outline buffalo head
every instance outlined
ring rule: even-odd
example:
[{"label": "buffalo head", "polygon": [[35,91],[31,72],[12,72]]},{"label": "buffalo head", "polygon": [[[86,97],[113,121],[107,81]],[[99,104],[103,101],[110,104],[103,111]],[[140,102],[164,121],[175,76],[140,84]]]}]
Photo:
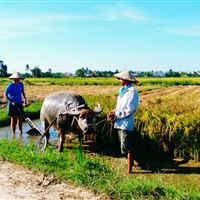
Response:
[{"label": "buffalo head", "polygon": [[[78,127],[80,128],[83,133],[90,133],[92,130],[92,124],[94,116],[102,112],[102,108],[100,104],[96,104],[98,105],[92,111],[88,106],[84,105],[81,105],[68,111],[67,110],[67,114],[74,116],[74,118],[72,122],[72,126],[77,122]],[[76,122],[75,121],[76,119]]]}]

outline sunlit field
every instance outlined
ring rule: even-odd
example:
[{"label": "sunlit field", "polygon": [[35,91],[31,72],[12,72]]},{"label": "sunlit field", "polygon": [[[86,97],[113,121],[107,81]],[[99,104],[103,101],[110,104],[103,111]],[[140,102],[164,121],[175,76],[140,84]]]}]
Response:
[{"label": "sunlit field", "polygon": [[[108,176],[115,176],[111,173],[112,169],[118,175],[114,179],[117,181],[120,176],[125,177],[127,183],[118,184],[118,189],[114,187],[111,183],[113,191],[96,188],[99,191],[104,191],[112,198],[130,199],[137,195],[137,198],[150,199],[200,199],[199,195],[200,187],[200,166],[199,162],[200,148],[200,78],[138,78],[140,84],[135,86],[139,93],[139,107],[135,116],[135,130],[137,145],[136,143],[135,164],[134,173],[130,177],[126,178],[126,159],[116,156],[116,137],[114,131],[108,134],[108,125],[101,123],[96,129],[96,137],[91,137],[94,141],[97,138],[100,143],[96,152],[90,155],[101,158],[101,162],[108,164],[110,168],[103,166]],[[73,90],[84,96],[89,106],[93,108],[97,102],[101,104],[103,108],[103,112],[95,120],[96,123],[106,118],[106,114],[115,107],[117,95],[120,86],[118,81],[114,78],[88,78],[84,79],[80,78],[46,79],[35,79],[31,78],[23,80],[25,87],[29,104],[25,109],[26,115],[32,119],[39,118],[39,114],[43,99],[50,93],[63,90]],[[1,109],[0,118],[0,126],[9,125],[9,120],[6,114],[6,107]],[[134,183],[136,188],[143,188],[140,193],[133,192],[130,196],[131,191],[127,188]],[[1,79],[1,93],[8,82],[7,79]],[[100,167],[99,164],[95,163],[99,171]],[[138,181],[137,184],[134,180]]]}]

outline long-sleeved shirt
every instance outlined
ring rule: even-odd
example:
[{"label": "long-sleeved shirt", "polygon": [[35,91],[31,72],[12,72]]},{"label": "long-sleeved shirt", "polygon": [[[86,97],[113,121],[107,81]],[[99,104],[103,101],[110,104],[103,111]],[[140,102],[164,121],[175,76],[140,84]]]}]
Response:
[{"label": "long-sleeved shirt", "polygon": [[138,104],[138,94],[137,92],[131,84],[120,88],[119,95],[117,99],[117,104],[115,110],[115,115],[116,119],[114,124],[114,128],[119,129],[131,131],[133,131],[134,127],[134,114],[136,111]]},{"label": "long-sleeved shirt", "polygon": [[12,83],[8,84],[8,86],[6,88],[4,93],[5,93],[8,99],[9,104],[10,103],[14,101],[15,102],[19,104],[22,104],[23,103],[22,99],[22,95],[24,91],[24,86],[22,82],[20,82],[16,84]]}]

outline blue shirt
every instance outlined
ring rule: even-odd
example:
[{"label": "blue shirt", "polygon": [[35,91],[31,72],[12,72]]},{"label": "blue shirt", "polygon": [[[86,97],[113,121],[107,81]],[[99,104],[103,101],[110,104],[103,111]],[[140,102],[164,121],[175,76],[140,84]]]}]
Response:
[{"label": "blue shirt", "polygon": [[138,106],[138,94],[137,92],[131,84],[130,85],[120,88],[119,95],[117,100],[117,104],[115,110],[115,115],[116,119],[114,124],[114,128],[124,130],[133,131],[134,127],[134,113],[135,113]]},{"label": "blue shirt", "polygon": [[22,98],[22,94],[24,90],[24,86],[22,82],[18,82],[17,84],[12,83],[8,84],[8,86],[6,88],[4,93],[5,93],[8,98],[8,103],[10,103],[14,101],[15,102],[19,104],[22,104],[23,103]]}]

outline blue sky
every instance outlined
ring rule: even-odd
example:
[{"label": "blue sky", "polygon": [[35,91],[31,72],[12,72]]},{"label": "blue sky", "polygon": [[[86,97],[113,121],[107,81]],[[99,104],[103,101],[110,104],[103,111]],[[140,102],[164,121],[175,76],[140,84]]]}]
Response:
[{"label": "blue sky", "polygon": [[51,68],[53,72],[75,72],[78,68],[87,67],[93,70],[125,70],[143,71],[158,70],[167,71],[170,69],[177,71],[195,71],[200,70],[200,1],[115,1],[69,1],[65,0],[59,1],[38,0],[32,1],[4,1],[0,0],[0,58],[8,67],[9,72],[19,71],[24,72],[27,63],[31,68],[39,66],[43,72]]}]

